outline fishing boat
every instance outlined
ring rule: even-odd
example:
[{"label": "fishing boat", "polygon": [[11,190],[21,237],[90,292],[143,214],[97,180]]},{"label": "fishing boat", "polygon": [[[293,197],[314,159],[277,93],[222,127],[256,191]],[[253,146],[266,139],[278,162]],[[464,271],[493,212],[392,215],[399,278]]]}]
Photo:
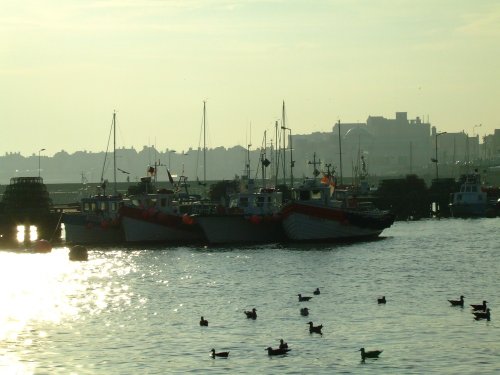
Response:
[{"label": "fishing boat", "polygon": [[[193,206],[199,202],[200,196],[190,195],[187,190],[187,177],[181,176],[179,182],[175,185],[169,171],[167,170],[169,177],[174,189],[156,189],[151,176],[141,178],[141,183],[149,188],[129,196],[120,209],[121,220],[126,242],[144,243],[153,242],[176,243],[191,243],[200,241],[204,238],[201,229],[195,224],[190,215]],[[186,192],[180,192],[180,186],[185,186]]]},{"label": "fishing boat", "polygon": [[[285,239],[284,233],[281,223],[282,192],[266,186],[266,168],[270,163],[266,157],[266,147],[262,148],[260,159],[262,178],[262,187],[257,188],[255,182],[250,176],[250,145],[248,145],[247,158],[245,165],[245,175],[242,179],[234,182],[241,184],[236,192],[228,195],[228,199],[224,199],[223,203],[193,214],[193,219],[202,229],[205,236],[209,243],[214,244],[253,243],[264,243],[279,242]],[[262,143],[266,146],[266,132]]]},{"label": "fishing boat", "polygon": [[113,115],[111,129],[113,132],[113,158],[114,180],[113,194],[107,195],[107,187],[108,181],[103,179],[106,160],[105,160],[101,177],[101,182],[94,192],[87,197],[83,197],[79,203],[79,209],[74,212],[65,212],[62,219],[65,230],[65,238],[66,242],[77,245],[92,244],[112,244],[124,242],[124,237],[120,222],[119,209],[123,202],[123,196],[117,192],[116,183],[116,111]]},{"label": "fishing boat", "polygon": [[460,186],[459,191],[455,192],[451,194],[449,208],[453,217],[483,217],[487,216],[489,210],[493,210],[493,205],[489,206],[487,193],[482,190],[480,176],[477,172],[472,174],[468,174],[462,175],[459,182]]},{"label": "fishing boat", "polygon": [[379,236],[383,230],[391,226],[394,221],[394,215],[388,211],[379,210],[370,202],[361,201],[352,188],[337,188],[334,176],[328,171],[320,180],[315,172],[314,178],[306,178],[300,186],[292,189],[292,199],[282,208],[283,222],[283,227],[289,240],[296,241],[321,241],[367,239]]},{"label": "fishing boat", "polygon": [[286,239],[282,228],[280,211],[282,204],[282,193],[272,188],[255,188],[254,183],[250,180],[248,190],[230,195],[228,206],[217,205],[214,210],[193,214],[192,218],[201,228],[208,242],[212,244],[251,243],[265,243],[278,242]]}]

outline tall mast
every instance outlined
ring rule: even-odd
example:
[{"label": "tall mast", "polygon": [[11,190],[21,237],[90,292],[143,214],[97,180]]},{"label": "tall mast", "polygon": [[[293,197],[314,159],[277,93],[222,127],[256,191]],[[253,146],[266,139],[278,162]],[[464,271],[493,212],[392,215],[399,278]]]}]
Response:
[{"label": "tall mast", "polygon": [[116,167],[116,111],[114,111],[113,116],[113,160],[114,164],[113,168],[114,170],[114,192],[115,196],[117,194],[117,190]]},{"label": "tall mast", "polygon": [[204,145],[203,149],[204,165],[204,169],[203,167],[204,173],[204,186],[206,186],[206,101],[203,101],[203,131]]},{"label": "tall mast", "polygon": [[341,141],[340,122],[340,120],[338,120],[338,139],[339,145],[340,169],[340,184],[343,185],[342,165],[342,158]]},{"label": "tall mast", "polygon": [[286,133],[285,114],[285,103],[283,100],[282,113],[282,120],[283,140],[283,184],[286,185],[286,147],[285,149],[286,143],[285,145],[286,139]]},{"label": "tall mast", "polygon": [[275,140],[276,138],[275,146],[276,144],[275,153],[276,157],[275,158],[275,164],[274,162],[275,170],[275,186],[279,185],[278,184],[279,164],[279,150],[281,146],[280,145],[278,141],[278,121],[275,121]]}]

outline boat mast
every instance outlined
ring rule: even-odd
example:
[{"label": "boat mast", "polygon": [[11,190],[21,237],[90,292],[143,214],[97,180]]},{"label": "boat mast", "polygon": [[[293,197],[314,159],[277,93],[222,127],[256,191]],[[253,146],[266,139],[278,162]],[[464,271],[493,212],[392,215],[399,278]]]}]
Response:
[{"label": "boat mast", "polygon": [[265,184],[266,176],[265,165],[264,165],[266,158],[267,139],[266,138],[267,131],[264,131],[264,145],[263,152],[261,152],[261,159],[262,179],[262,187],[265,188],[266,188],[266,182]]},{"label": "boat mast", "polygon": [[203,101],[203,131],[204,145],[203,149],[204,165],[204,186],[206,186],[206,101]]},{"label": "boat mast", "polygon": [[117,194],[117,190],[116,167],[116,111],[114,111],[113,116],[113,161],[114,167],[113,165],[114,173],[114,192],[115,196]]},{"label": "boat mast", "polygon": [[278,184],[279,164],[279,151],[280,147],[278,139],[278,121],[275,121],[275,137],[276,143],[275,141],[276,146],[275,151],[275,161],[274,165],[275,169],[274,174],[275,172],[275,186],[279,185]]},{"label": "boat mast", "polygon": [[285,114],[285,103],[283,100],[282,111],[282,125],[281,129],[283,130],[283,184],[286,185],[286,143],[285,145],[286,139],[286,133]]},{"label": "boat mast", "polygon": [[340,120],[338,120],[338,133],[339,151],[339,155],[340,161],[339,159],[340,165],[340,185],[343,185],[342,165],[342,156],[341,143]]}]

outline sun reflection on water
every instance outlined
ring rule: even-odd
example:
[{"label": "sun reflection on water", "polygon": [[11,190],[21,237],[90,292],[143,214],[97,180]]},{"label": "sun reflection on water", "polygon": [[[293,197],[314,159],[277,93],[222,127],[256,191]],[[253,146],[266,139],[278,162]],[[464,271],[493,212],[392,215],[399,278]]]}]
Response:
[{"label": "sun reflection on water", "polygon": [[112,279],[119,273],[124,274],[132,270],[131,266],[116,267],[118,262],[109,262],[104,259],[94,258],[87,262],[71,262],[68,257],[68,248],[54,248],[51,253],[43,254],[0,251],[0,359],[0,374],[7,368],[9,373],[24,374],[33,373],[33,363],[23,360],[23,356],[37,348],[47,338],[47,329],[74,322],[80,319],[85,319],[89,315],[98,315],[110,308],[130,304],[131,297],[127,286]]}]

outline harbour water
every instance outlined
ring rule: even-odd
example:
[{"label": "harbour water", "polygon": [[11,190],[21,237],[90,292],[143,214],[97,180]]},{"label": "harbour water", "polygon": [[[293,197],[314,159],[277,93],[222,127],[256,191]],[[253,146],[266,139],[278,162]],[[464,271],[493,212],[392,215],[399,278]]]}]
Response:
[{"label": "harbour water", "polygon": [[[500,267],[499,234],[500,218],[470,220],[446,219],[396,223],[384,232],[379,240],[352,244],[321,244],[209,247],[89,248],[89,262],[69,262],[67,247],[54,248],[50,254],[27,254],[6,250],[0,252],[0,374],[143,374],[192,373],[333,374],[413,374],[500,373],[500,318],[496,308],[500,301],[498,278]],[[488,300],[492,313],[491,321],[475,321],[468,305]],[[287,356],[268,357],[265,348],[278,346],[282,337],[292,350]],[[379,359],[360,360],[360,347],[384,350]],[[323,325],[323,336],[308,333],[308,321]],[[464,294],[466,307],[451,307],[447,300]],[[228,359],[212,359],[209,351],[231,351]],[[243,311],[257,308],[257,320],[247,319]],[[298,302],[297,293],[314,297],[308,302]],[[309,307],[310,315],[304,318],[299,312],[301,307]],[[210,322],[208,327],[198,326],[202,315]],[[386,295],[387,305],[377,305],[377,298]],[[322,294],[312,296],[317,286]]]}]

